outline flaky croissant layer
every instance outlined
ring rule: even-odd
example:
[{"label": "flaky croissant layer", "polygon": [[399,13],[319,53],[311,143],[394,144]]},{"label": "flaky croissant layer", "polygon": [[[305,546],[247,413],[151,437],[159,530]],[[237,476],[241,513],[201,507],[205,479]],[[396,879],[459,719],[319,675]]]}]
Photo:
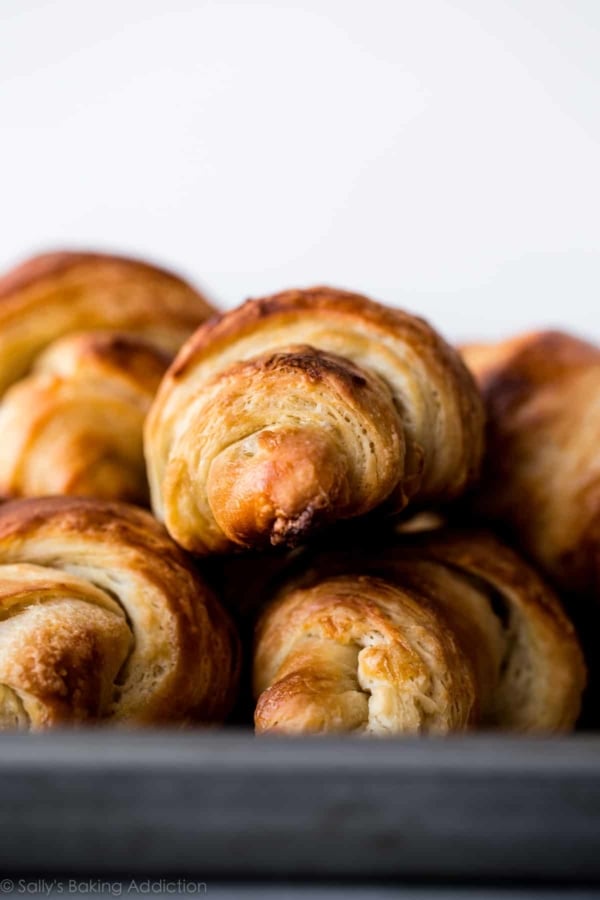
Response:
[{"label": "flaky croissant layer", "polygon": [[156,266],[128,258],[96,253],[74,252],[46,253],[28,260],[0,278],[0,334],[2,341],[0,356],[0,392],[23,376],[43,350],[56,339],[73,332],[100,330],[111,330],[139,336],[173,354],[195,328],[215,311],[201,294],[180,278]]},{"label": "flaky croissant layer", "polygon": [[514,553],[483,532],[453,533],[440,530],[374,547],[309,555],[262,614],[257,625],[254,658],[255,723],[257,731],[312,732],[352,731],[367,734],[442,733],[480,726],[522,731],[559,731],[572,729],[578,716],[585,677],[583,657],[573,628],[555,596]]},{"label": "flaky croissant layer", "polygon": [[422,320],[348,292],[318,287],[253,301],[200,328],[182,350],[163,381],[146,423],[145,448],[153,507],[174,538],[187,549],[202,554],[281,543],[292,544],[312,533],[318,526],[363,514],[385,503],[388,510],[399,510],[411,499],[445,501],[459,494],[478,470],[482,443],[482,411],[474,384],[454,351]]},{"label": "flaky croissant layer", "polygon": [[58,497],[17,501],[0,506],[0,728],[44,729],[52,726],[107,721],[143,725],[223,721],[235,698],[239,666],[238,637],[228,616],[184,556],[149,514],[128,505],[74,498]]},{"label": "flaky croissant layer", "polygon": [[10,387],[0,401],[0,495],[7,497],[56,495],[88,495],[103,499],[120,499],[145,504],[148,498],[142,442],[143,423],[169,358],[162,351],[134,337],[113,333],[94,332],[67,336],[53,343],[38,359],[31,374]]},{"label": "flaky croissant layer", "polygon": [[62,253],[34,258],[0,279],[0,461],[0,495],[11,497],[57,494],[85,495],[145,503],[149,502],[142,447],[142,428],[152,397],[174,352],[193,329],[213,313],[209,305],[201,295],[182,280],[159,268],[129,259],[90,253]]}]

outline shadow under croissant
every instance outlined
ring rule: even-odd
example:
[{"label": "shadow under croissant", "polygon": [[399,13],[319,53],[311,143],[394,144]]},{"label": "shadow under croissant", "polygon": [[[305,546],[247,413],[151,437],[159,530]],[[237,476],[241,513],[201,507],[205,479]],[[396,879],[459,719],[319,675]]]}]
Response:
[{"label": "shadow under croissant", "polygon": [[597,731],[600,727],[600,656],[598,652],[598,637],[600,633],[600,605],[590,602],[590,598],[574,595],[562,595],[563,602],[577,631],[582,647],[588,670],[588,679],[582,700],[582,710],[577,725],[577,730],[588,731]]},{"label": "shadow under croissant", "polygon": [[220,599],[234,621],[242,644],[242,659],[238,695],[234,706],[227,719],[227,725],[253,729],[255,702],[252,687],[254,628],[258,614],[274,591],[279,577],[288,570],[292,560],[303,553],[301,549],[290,551],[284,548],[250,554],[237,554],[209,557],[196,562],[201,574]]}]

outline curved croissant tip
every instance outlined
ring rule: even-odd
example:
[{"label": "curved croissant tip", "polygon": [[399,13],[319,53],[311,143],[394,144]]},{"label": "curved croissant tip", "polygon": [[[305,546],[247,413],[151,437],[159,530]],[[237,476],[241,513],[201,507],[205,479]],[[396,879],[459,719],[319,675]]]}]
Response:
[{"label": "curved croissant tip", "polygon": [[310,430],[276,429],[263,431],[231,446],[215,459],[210,470],[207,487],[208,499],[218,524],[229,539],[239,544],[295,544],[320,521],[325,522],[330,511],[347,502],[348,486],[344,471],[340,464],[339,451],[324,432]]}]

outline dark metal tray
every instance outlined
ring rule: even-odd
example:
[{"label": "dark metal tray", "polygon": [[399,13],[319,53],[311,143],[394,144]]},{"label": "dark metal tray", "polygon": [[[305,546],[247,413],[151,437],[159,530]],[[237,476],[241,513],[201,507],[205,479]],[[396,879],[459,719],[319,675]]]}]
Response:
[{"label": "dark metal tray", "polygon": [[0,871],[4,873],[88,873],[118,875],[179,873],[206,878],[267,878],[272,877],[466,880],[531,879],[600,882],[600,738],[586,735],[541,740],[483,736],[437,739],[309,739],[259,738],[235,731],[150,733],[92,730],[39,736],[3,735],[0,742]]}]

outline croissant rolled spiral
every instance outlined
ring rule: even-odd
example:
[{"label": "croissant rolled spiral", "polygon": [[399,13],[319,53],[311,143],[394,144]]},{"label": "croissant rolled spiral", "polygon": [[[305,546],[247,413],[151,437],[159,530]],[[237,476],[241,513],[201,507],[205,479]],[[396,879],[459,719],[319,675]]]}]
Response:
[{"label": "croissant rolled spiral", "polygon": [[600,433],[600,348],[561,332],[540,332],[522,336],[493,345],[477,345],[463,349],[464,358],[479,382],[488,414],[488,449],[482,483],[473,499],[479,513],[508,527],[527,552],[564,591],[600,597],[600,454],[598,448]]},{"label": "croissant rolled spiral", "polygon": [[68,333],[95,330],[112,330],[138,335],[173,354],[181,344],[198,325],[214,314],[214,309],[200,293],[174,274],[145,262],[106,254],[77,252],[56,252],[31,258],[0,278],[0,392],[25,374],[37,356],[48,344]]},{"label": "croissant rolled spiral", "polygon": [[149,514],[131,506],[79,498],[57,497],[14,501],[0,508],[0,727],[38,730],[58,725],[108,721],[140,725],[223,721],[232,704],[236,690],[239,662],[238,639],[228,616],[173,542]]},{"label": "croissant rolled spiral", "polygon": [[581,695],[585,682],[585,667],[575,632],[554,594],[514,553],[484,532],[457,533],[438,531],[359,552],[347,550],[316,555],[303,574],[291,576],[263,612],[257,625],[254,658],[255,723],[257,731],[312,732],[349,731],[371,734],[442,733],[480,726],[522,731],[563,731],[572,728],[579,714]]},{"label": "croissant rolled spiral", "polygon": [[0,494],[12,497],[54,494],[89,494],[106,499],[122,499],[147,504],[148,494],[142,446],[142,425],[151,400],[174,351],[193,330],[213,312],[203,297],[181,279],[153,266],[127,259],[97,254],[61,253],[34,258],[0,280],[0,431],[4,437],[0,451]]},{"label": "croissant rolled spiral", "polygon": [[31,374],[10,387],[0,402],[0,495],[11,497],[63,494],[92,496],[102,499],[119,499],[144,504],[149,502],[142,443],[143,422],[170,358],[162,350],[128,335],[94,332],[68,336],[51,344],[38,358]]},{"label": "croissant rolled spiral", "polygon": [[481,454],[482,412],[474,384],[454,351],[422,320],[348,292],[325,288],[289,292],[254,301],[202,326],[186,344],[167,373],[146,422],[145,447],[153,508],[174,538],[187,549],[202,554],[274,544],[292,544],[329,522],[361,515],[384,503],[391,510],[399,510],[410,500],[443,502],[459,494],[477,471]]}]

